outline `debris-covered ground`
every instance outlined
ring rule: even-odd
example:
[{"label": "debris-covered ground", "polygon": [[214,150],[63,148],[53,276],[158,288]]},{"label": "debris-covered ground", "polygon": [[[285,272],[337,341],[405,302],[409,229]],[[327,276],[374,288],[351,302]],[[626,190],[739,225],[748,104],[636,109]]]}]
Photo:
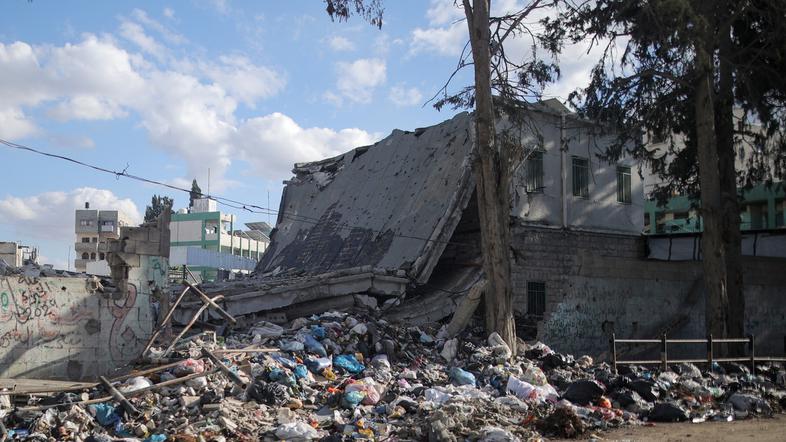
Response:
[{"label": "debris-covered ground", "polygon": [[[615,375],[606,363],[595,363],[591,358],[562,355],[539,343],[522,348],[518,357],[510,358],[510,350],[496,334],[485,340],[470,330],[456,339],[445,339],[438,329],[393,326],[383,321],[336,312],[297,320],[285,328],[264,321],[242,332],[235,331],[217,344],[209,340],[191,340],[179,359],[141,376],[129,376],[113,383],[119,393],[113,397],[100,383],[92,390],[31,397],[23,404],[12,404],[7,396],[1,396],[0,409],[6,434],[14,439],[94,441],[123,440],[165,441],[282,440],[421,440],[444,441],[479,440],[523,440],[544,437],[574,437],[589,432],[652,421],[725,421],[781,412],[786,400],[786,372],[779,364],[760,365],[755,377],[742,365],[728,364],[703,373],[694,365],[682,364],[662,373],[641,367],[624,367]],[[243,349],[234,354],[226,349]]]}]

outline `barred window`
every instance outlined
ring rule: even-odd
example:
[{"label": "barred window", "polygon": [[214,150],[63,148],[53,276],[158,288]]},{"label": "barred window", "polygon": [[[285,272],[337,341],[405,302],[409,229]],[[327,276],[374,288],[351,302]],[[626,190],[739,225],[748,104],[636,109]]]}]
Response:
[{"label": "barred window", "polygon": [[589,192],[589,168],[588,159],[579,157],[573,157],[572,168],[573,194],[574,196],[578,196],[584,198],[588,198]]},{"label": "barred window", "polygon": [[543,152],[539,151],[533,151],[526,161],[526,192],[543,192],[543,177],[544,173],[543,164]]},{"label": "barred window", "polygon": [[629,204],[632,202],[631,195],[631,171],[630,167],[617,167],[617,202]]},{"label": "barred window", "polygon": [[530,315],[539,316],[543,316],[545,311],[545,282],[528,281],[527,284],[527,311]]}]

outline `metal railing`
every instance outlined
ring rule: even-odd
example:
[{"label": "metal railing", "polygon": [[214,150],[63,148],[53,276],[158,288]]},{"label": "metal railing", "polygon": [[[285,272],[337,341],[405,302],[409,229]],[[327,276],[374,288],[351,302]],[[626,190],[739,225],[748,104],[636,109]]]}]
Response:
[{"label": "metal railing", "polygon": [[[755,335],[750,335],[746,338],[713,338],[712,334],[703,339],[668,339],[665,333],[659,339],[617,339],[613,332],[609,340],[610,348],[610,357],[613,370],[617,372],[617,365],[653,365],[658,364],[663,371],[667,371],[669,363],[706,363],[711,367],[714,362],[746,362],[750,364],[751,373],[755,374],[755,365],[757,361],[762,362],[773,361],[786,362],[786,357],[756,356],[755,349]],[[617,359],[617,344],[660,344],[660,359],[624,360]],[[702,359],[668,359],[669,344],[705,344],[707,357]],[[741,357],[714,357],[714,344],[747,344],[750,355]],[[786,337],[784,343],[784,351],[786,351]]]}]

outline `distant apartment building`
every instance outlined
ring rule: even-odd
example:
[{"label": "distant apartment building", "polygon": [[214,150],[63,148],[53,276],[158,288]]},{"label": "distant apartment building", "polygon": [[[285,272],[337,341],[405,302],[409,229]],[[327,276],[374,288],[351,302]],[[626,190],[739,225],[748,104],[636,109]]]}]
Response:
[{"label": "distant apartment building", "polygon": [[75,248],[76,258],[73,265],[77,272],[87,272],[88,263],[93,263],[106,260],[105,253],[98,250],[98,245],[105,242],[109,239],[119,239],[120,227],[131,225],[130,218],[120,210],[106,210],[90,209],[89,202],[85,202],[85,209],[76,209],[75,214]]},{"label": "distant apartment building", "polygon": [[23,266],[25,263],[30,262],[37,263],[37,248],[32,247],[15,242],[0,242],[0,258],[8,265],[19,267]]},{"label": "distant apartment building", "polygon": [[248,230],[237,229],[236,216],[219,211],[214,200],[204,198],[195,200],[190,210],[183,209],[172,215],[170,226],[170,265],[175,266],[187,265],[191,273],[199,273],[203,280],[210,281],[218,279],[220,271],[235,272],[248,272],[253,270],[269,244],[269,226],[265,223],[247,223]]}]

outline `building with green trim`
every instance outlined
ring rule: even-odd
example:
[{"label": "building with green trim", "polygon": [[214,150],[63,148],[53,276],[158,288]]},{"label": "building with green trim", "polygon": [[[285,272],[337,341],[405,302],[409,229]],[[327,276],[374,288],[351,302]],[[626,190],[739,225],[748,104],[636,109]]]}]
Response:
[{"label": "building with green trim", "polygon": [[[204,198],[196,200],[189,212],[184,209],[172,215],[170,225],[170,261],[175,265],[187,265],[191,273],[199,273],[204,281],[212,281],[217,278],[219,269],[235,272],[247,272],[252,271],[269,244],[268,232],[252,231],[243,231],[237,228],[236,217],[231,214],[223,213],[217,209],[215,201]],[[212,253],[202,252],[194,253],[185,249],[201,249]]]},{"label": "building with green trim", "polygon": [[[786,183],[781,182],[768,186],[762,184],[742,192],[740,203],[741,230],[761,230],[786,228]],[[670,233],[697,232],[702,231],[701,218],[698,211],[699,202],[684,196],[675,196],[669,200],[665,206],[660,207],[654,199],[645,201],[644,224],[644,234]]]}]

